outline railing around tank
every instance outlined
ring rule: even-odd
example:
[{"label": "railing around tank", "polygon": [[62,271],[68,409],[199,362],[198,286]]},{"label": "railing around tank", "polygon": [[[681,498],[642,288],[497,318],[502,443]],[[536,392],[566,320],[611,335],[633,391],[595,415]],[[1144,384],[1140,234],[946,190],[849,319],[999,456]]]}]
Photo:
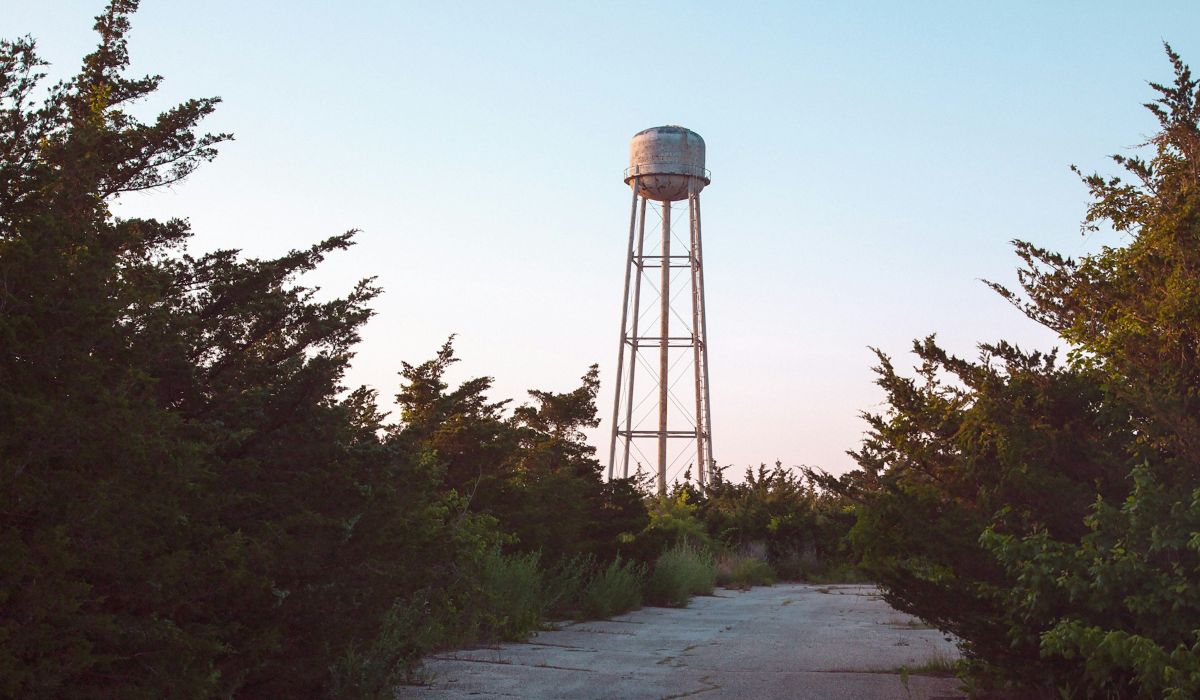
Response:
[{"label": "railing around tank", "polygon": [[701,178],[708,182],[711,182],[711,172],[706,168],[701,168],[702,174],[697,174],[694,172],[669,172],[658,169],[651,170],[651,168],[659,168],[664,164],[631,165],[625,169],[623,175],[623,179],[627,181],[632,178],[641,175],[670,175],[675,174]]}]

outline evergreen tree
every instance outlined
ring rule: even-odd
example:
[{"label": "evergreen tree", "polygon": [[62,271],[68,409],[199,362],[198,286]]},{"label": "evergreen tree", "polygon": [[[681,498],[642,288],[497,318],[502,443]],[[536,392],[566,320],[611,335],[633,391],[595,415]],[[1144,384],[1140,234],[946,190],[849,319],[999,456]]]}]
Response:
[{"label": "evergreen tree", "polygon": [[144,125],[124,110],[157,87],[159,78],[126,79],[120,73],[128,62],[124,37],[134,2],[114,2],[95,24],[101,41],[73,80],[55,86],[41,106],[31,100],[42,76],[31,39],[0,43],[0,329],[0,531],[0,681],[7,696],[94,696],[98,688],[126,688],[146,670],[200,696],[222,688],[211,661],[224,650],[231,624],[213,620],[195,625],[161,612],[187,609],[193,600],[235,600],[230,587],[203,581],[206,572],[226,568],[241,573],[245,589],[269,588],[244,570],[245,543],[234,533],[190,521],[196,486],[207,481],[204,444],[191,438],[183,421],[158,406],[155,378],[142,363],[148,351],[134,337],[157,332],[167,311],[158,292],[172,281],[158,258],[185,240],[185,223],[114,219],[108,209],[112,196],[178,181],[212,156],[225,135],[194,136],[195,124],[214,109],[216,99],[188,101]]},{"label": "evergreen tree", "polygon": [[618,554],[617,540],[622,533],[631,536],[645,527],[646,511],[632,486],[622,479],[604,483],[602,469],[582,431],[598,425],[595,400],[599,386],[597,366],[591,366],[575,390],[565,393],[530,390],[533,403],[519,406],[506,415],[507,401],[491,402],[486,395],[492,384],[491,377],[469,378],[452,391],[444,379],[445,371],[456,361],[451,340],[442,346],[434,359],[415,366],[405,363],[401,374],[405,381],[396,399],[401,407],[401,424],[393,429],[393,440],[405,449],[430,452],[445,471],[445,489],[467,499],[472,511],[495,518],[500,528],[511,536],[510,549],[540,553],[549,566],[574,555],[593,555],[605,562]]},{"label": "evergreen tree", "polygon": [[867,416],[872,430],[855,457],[862,469],[828,484],[862,503],[852,538],[892,603],[959,635],[980,679],[990,675],[1032,694],[1054,688],[1060,697],[1192,698],[1200,694],[1200,475],[1200,151],[1200,90],[1178,55],[1166,48],[1176,74],[1173,85],[1152,84],[1160,98],[1147,106],[1160,122],[1150,158],[1114,156],[1134,180],[1085,176],[1093,200],[1084,223],[1085,231],[1107,222],[1129,242],[1075,261],[1025,242],[1017,242],[1022,293],[991,285],[1035,320],[1058,332],[1070,347],[1064,363],[1056,355],[1025,352],[1004,342],[984,346],[978,363],[951,357],[930,338],[914,346],[921,363],[916,378],[903,377],[882,354],[878,381],[888,394],[888,412]]},{"label": "evergreen tree", "polygon": [[215,108],[217,99],[188,100],[144,124],[129,113],[132,104],[156,91],[159,77],[127,78],[126,36],[136,1],[113,0],[95,24],[101,43],[74,79],[54,87],[41,105],[31,99],[41,77],[32,40],[0,44],[0,495],[0,694],[13,697],[297,697],[389,695],[396,676],[432,646],[467,632],[450,625],[457,602],[468,598],[480,553],[495,541],[489,521],[469,514],[461,499],[442,492],[443,471],[428,455],[382,440],[383,426],[372,391],[348,391],[340,383],[377,289],[368,278],[343,297],[323,302],[297,278],[352,242],[352,232],[269,260],[244,259],[234,250],[190,256],[186,220],[119,219],[109,209],[114,197],[178,182],[212,157],[227,135],[196,135],[197,124]]}]

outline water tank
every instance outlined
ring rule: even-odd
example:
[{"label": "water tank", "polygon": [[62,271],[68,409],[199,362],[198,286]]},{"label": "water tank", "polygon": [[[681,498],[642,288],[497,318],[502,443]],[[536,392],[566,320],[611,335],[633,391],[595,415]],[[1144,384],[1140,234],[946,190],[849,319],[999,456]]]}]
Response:
[{"label": "water tank", "polygon": [[697,133],[680,126],[660,126],[641,131],[632,138],[630,150],[630,166],[625,172],[625,181],[628,185],[634,178],[638,178],[639,195],[657,201],[677,201],[687,198],[689,179],[695,178],[697,193],[711,181],[705,166],[705,143]]}]

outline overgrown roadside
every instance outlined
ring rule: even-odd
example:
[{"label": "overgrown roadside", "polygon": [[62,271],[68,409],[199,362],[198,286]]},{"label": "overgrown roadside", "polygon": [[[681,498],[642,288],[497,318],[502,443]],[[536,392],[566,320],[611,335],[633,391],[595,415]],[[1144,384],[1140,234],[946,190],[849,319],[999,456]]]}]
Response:
[{"label": "overgrown roadside", "polygon": [[956,648],[937,631],[915,625],[894,624],[899,614],[882,601],[873,587],[857,585],[822,586],[788,583],[744,591],[717,589],[714,596],[695,597],[687,608],[648,607],[610,620],[566,624],[559,630],[541,632],[528,642],[440,654],[426,661],[426,685],[401,687],[400,698],[446,698],[477,694],[489,697],[586,698],[745,697],[768,698],[959,698],[957,679],[925,675],[917,671],[935,661],[956,658]]}]

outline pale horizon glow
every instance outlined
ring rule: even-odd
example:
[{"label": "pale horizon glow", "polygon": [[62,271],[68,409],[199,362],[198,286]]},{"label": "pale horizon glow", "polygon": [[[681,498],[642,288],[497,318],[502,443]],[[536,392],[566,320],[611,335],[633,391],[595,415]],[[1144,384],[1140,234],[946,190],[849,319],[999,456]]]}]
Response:
[{"label": "pale horizon glow", "polygon": [[[236,134],[216,160],[170,191],[125,197],[118,214],[191,219],[194,251],[240,247],[248,256],[275,256],[346,230],[361,229],[356,246],[304,280],[331,295],[346,292],[359,277],[377,276],[383,289],[346,383],[377,388],[386,407],[398,388],[400,362],[422,363],[453,333],[459,362],[449,379],[494,376],[493,399],[524,401],[526,389],[570,391],[593,362],[601,365],[600,426],[589,438],[606,466],[630,199],[622,178],[630,138],[645,127],[680,123],[704,137],[712,183],[702,193],[714,456],[734,474],[763,461],[847,471],[865,428],[858,412],[880,410],[871,346],[908,368],[911,341],[934,332],[951,352],[975,358],[975,344],[1005,338],[1027,348],[1050,349],[1056,339],[982,285],[982,278],[1013,286],[1017,261],[1008,242],[1018,237],[1075,257],[1123,241],[1113,233],[1079,234],[1088,194],[1068,166],[1116,174],[1106,156],[1138,147],[1158,126],[1141,104],[1156,97],[1146,82],[1171,82],[1162,40],[1200,68],[1200,7],[1193,2],[924,3],[630,3],[207,2],[202,5],[144,0],[129,37],[134,72],[163,74],[165,85],[143,116],[186,98],[217,95],[225,100],[204,129]],[[90,28],[100,0],[4,0],[3,38],[33,35],[54,79],[70,75],[95,42]]]}]

